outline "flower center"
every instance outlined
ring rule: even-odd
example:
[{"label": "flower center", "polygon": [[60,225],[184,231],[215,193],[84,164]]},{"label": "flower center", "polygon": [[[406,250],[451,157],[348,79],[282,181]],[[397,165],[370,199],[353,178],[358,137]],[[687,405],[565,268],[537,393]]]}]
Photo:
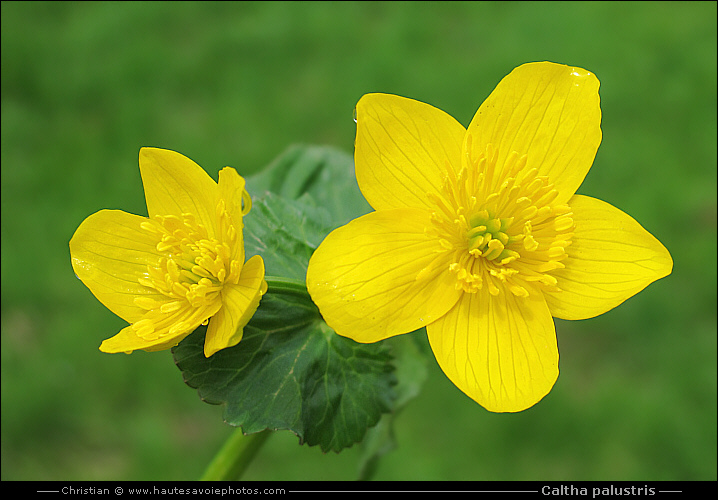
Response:
[{"label": "flower center", "polygon": [[570,245],[574,227],[573,215],[569,205],[553,205],[558,193],[546,177],[537,175],[537,169],[525,170],[527,156],[512,152],[507,158],[500,175],[496,175],[497,152],[491,144],[475,159],[467,157],[466,166],[456,175],[450,165],[446,167],[447,174],[442,189],[442,196],[430,195],[437,208],[431,215],[432,225],[426,229],[428,234],[438,238],[443,248],[454,254],[448,270],[456,276],[456,287],[472,294],[486,286],[490,294],[497,295],[504,289],[520,297],[528,296],[530,288],[537,287],[550,291],[559,291],[556,278],[549,273],[564,266],[560,261],[567,257],[565,249]]},{"label": "flower center", "polygon": [[224,201],[220,200],[217,206],[218,228],[218,237],[210,237],[205,226],[197,222],[193,214],[184,213],[179,217],[175,215],[157,216],[141,224],[142,228],[157,237],[156,250],[162,254],[156,266],[148,265],[146,274],[138,279],[143,286],[153,289],[165,298],[137,297],[134,303],[147,311],[142,319],[132,325],[138,335],[148,340],[154,340],[166,335],[179,335],[207,322],[221,307],[220,292],[225,284],[238,282],[244,261],[232,259],[232,250],[237,244],[237,232],[225,208]]}]

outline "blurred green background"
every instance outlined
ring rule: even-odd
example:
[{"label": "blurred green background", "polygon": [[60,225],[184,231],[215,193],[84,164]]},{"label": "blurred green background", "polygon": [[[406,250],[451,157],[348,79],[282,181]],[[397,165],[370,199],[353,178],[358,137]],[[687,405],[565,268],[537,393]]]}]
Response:
[{"label": "blurred green background", "polygon": [[[716,2],[478,3],[184,3],[2,2],[2,480],[195,479],[233,430],[221,422],[221,408],[201,403],[195,391],[185,386],[169,352],[105,355],[96,347],[124,326],[73,276],[67,243],[83,218],[104,207],[146,214],[137,158],[140,146],[168,147],[193,158],[215,178],[219,169],[230,164],[246,175],[263,168],[292,143],[328,144],[353,152],[353,107],[362,94],[380,91],[412,97],[445,110],[465,125],[501,78],[523,62],[545,60],[585,67],[601,79],[603,141],[592,169],[579,192],[606,200],[635,217],[673,253],[674,272],[606,315],[580,322],[557,321],[562,373],[554,389],[539,405],[519,414],[490,414],[467,398],[432,364],[424,391],[397,417],[397,449],[381,460],[376,480],[716,480]],[[247,472],[245,479],[355,479],[359,447],[323,456],[319,449],[300,446],[291,432],[273,434]]]}]

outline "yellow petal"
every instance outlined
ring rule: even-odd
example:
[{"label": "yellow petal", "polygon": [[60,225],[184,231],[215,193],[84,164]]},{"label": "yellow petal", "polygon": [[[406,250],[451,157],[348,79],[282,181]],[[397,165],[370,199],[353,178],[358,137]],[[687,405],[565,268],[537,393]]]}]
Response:
[{"label": "yellow petal", "polygon": [[191,213],[196,217],[197,221],[205,226],[210,237],[215,237],[216,211],[218,196],[218,187],[212,178],[195,162],[179,153],[163,149],[145,147],[140,150],[139,162],[149,216],[180,215],[184,213]]},{"label": "yellow petal", "polygon": [[203,323],[210,317],[216,314],[221,305],[221,301],[216,301],[203,309],[185,308],[163,315],[172,326],[177,325],[181,327],[175,332],[171,334],[166,333],[156,338],[146,338],[139,336],[133,325],[128,326],[112,337],[102,342],[100,350],[106,353],[130,353],[135,350],[156,351],[168,349],[176,345]]},{"label": "yellow petal", "polygon": [[576,195],[569,201],[576,227],[571,246],[566,249],[568,256],[562,263],[567,267],[551,272],[558,279],[558,287],[563,291],[555,293],[546,293],[546,298],[553,316],[573,320],[590,318],[608,311],[640,291],[653,282],[671,273],[673,262],[668,250],[635,220],[614,206],[594,198]]},{"label": "yellow petal", "polygon": [[156,249],[157,237],[139,227],[148,219],[118,210],[103,210],[90,216],[81,223],[70,241],[70,249],[72,265],[75,273],[90,290],[100,302],[118,316],[131,323],[140,319],[146,311],[134,303],[135,297],[146,297],[160,300],[165,298],[153,289],[142,286],[137,278],[146,275],[148,265],[156,266],[160,257]]},{"label": "yellow petal", "polygon": [[142,349],[147,346],[147,341],[138,336],[132,326],[124,327],[119,333],[112,337],[103,341],[100,347],[100,351],[107,353],[118,353],[123,352],[129,354],[135,350]]},{"label": "yellow petal", "polygon": [[355,146],[355,163],[357,182],[366,199],[376,210],[403,207],[424,208],[429,206],[428,193],[439,195],[447,163],[458,172],[461,164],[461,149],[465,133],[464,127],[448,114],[425,103],[394,95],[382,94],[367,94],[361,98],[356,107],[357,132]]},{"label": "yellow petal", "polygon": [[489,411],[498,412],[516,412],[529,408],[543,398],[552,388],[558,376],[558,352],[554,324],[547,306],[540,293],[532,293],[528,298],[520,298],[505,292],[493,297],[486,290],[464,294],[454,308],[443,317],[426,328],[432,350],[442,370],[457,387]]},{"label": "yellow petal", "polygon": [[266,291],[267,285],[264,279],[265,271],[263,258],[256,254],[245,263],[238,284],[231,284],[225,285],[222,291],[222,308],[214,315],[210,321],[205,340],[204,353],[207,358],[221,349],[233,346],[240,342],[243,334],[243,329],[257,310],[261,297]]},{"label": "yellow petal", "polygon": [[437,241],[426,236],[423,229],[429,225],[429,213],[416,209],[394,209],[367,214],[330,233],[311,257],[307,273],[307,286],[310,294],[328,325],[337,333],[363,343],[374,342],[392,336],[410,332],[425,326],[445,314],[459,298],[449,271],[448,255]]},{"label": "yellow petal", "polygon": [[232,248],[231,259],[236,261],[243,262],[245,257],[243,239],[243,216],[248,213],[251,207],[251,199],[245,188],[246,183],[244,178],[239,175],[236,170],[230,167],[225,167],[219,173],[219,181],[218,185],[220,198],[224,201],[225,207],[231,219],[231,223],[236,233],[236,239],[234,244],[229,246]]},{"label": "yellow petal", "polygon": [[468,128],[466,147],[472,159],[484,152],[490,142],[497,150],[497,168],[500,174],[494,177],[497,186],[505,179],[507,172],[502,170],[508,157],[514,150],[521,155],[527,154],[526,171],[536,168],[539,176],[546,176],[554,183],[559,194],[555,204],[566,203],[583,181],[593,162],[602,137],[600,128],[601,114],[598,91],[600,82],[593,74],[583,69],[546,62],[524,64],[518,67],[502,80],[478,110]]}]

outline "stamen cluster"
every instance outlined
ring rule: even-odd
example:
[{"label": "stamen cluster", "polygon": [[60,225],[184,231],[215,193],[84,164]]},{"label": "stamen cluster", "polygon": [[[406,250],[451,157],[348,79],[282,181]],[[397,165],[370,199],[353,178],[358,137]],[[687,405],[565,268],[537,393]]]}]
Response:
[{"label": "stamen cluster", "polygon": [[[431,227],[427,228],[427,234],[438,238],[443,250],[454,253],[448,270],[456,276],[456,288],[473,294],[486,286],[491,295],[497,295],[505,288],[518,297],[526,297],[535,284],[549,291],[560,291],[551,271],[565,267],[561,261],[567,257],[566,248],[570,245],[574,227],[571,208],[567,205],[553,203],[558,193],[547,177],[537,175],[537,169],[526,169],[527,155],[511,152],[501,170],[497,169],[497,150],[490,143],[477,159],[467,154],[465,164],[457,175],[451,165],[446,165],[446,174],[440,195],[429,195],[437,209],[431,215]],[[471,136],[469,136],[467,151],[471,151]]]},{"label": "stamen cluster", "polygon": [[194,214],[184,213],[180,217],[173,215],[157,216],[141,224],[141,228],[158,237],[157,251],[163,254],[156,266],[148,266],[146,275],[137,279],[144,286],[154,290],[165,297],[161,300],[145,297],[135,298],[135,304],[148,311],[143,318],[132,325],[138,336],[151,341],[166,335],[175,335],[188,330],[199,321],[205,323],[221,306],[220,292],[225,284],[238,282],[243,265],[242,260],[233,259],[231,250],[236,243],[237,233],[221,199],[217,207],[218,225],[221,239],[210,236],[205,226],[196,222]]}]

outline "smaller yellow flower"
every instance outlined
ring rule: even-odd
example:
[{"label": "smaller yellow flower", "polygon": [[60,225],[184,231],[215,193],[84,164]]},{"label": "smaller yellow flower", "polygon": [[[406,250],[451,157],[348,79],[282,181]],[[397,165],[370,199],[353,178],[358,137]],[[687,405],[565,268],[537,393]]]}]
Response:
[{"label": "smaller yellow flower", "polygon": [[245,180],[229,167],[221,169],[218,184],[195,162],[177,152],[154,148],[141,148],[139,160],[149,218],[114,210],[102,210],[83,220],[70,242],[72,266],[77,276],[105,306],[131,324],[101,344],[100,350],[107,353],[163,350],[176,345],[199,326],[208,324],[203,354],[207,357],[222,349],[236,345],[242,338],[243,328],[255,312],[267,286],[263,259],[257,255],[244,262],[243,217],[251,209],[251,199],[245,188]]}]

